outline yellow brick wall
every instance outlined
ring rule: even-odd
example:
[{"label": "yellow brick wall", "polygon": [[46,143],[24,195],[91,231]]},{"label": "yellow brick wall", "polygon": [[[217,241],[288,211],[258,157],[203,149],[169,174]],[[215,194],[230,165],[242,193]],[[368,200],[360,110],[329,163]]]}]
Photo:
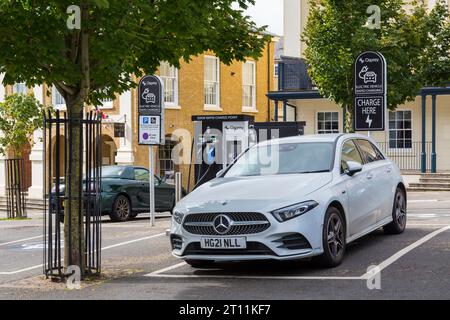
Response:
[{"label": "yellow brick wall", "polygon": [[[220,103],[221,111],[206,111],[204,108],[204,55],[193,57],[189,63],[182,62],[181,67],[178,73],[178,95],[179,109],[166,109],[165,114],[165,126],[166,136],[171,134],[178,129],[185,129],[189,131],[192,137],[193,131],[193,123],[191,120],[192,115],[246,114],[254,116],[256,121],[268,121],[268,117],[269,103],[266,95],[268,91],[273,90],[274,56],[274,42],[267,46],[262,57],[256,61],[256,100],[257,112],[246,113],[242,112],[242,62],[235,62],[228,66],[221,63],[220,68]],[[148,152],[148,146],[138,146],[137,110],[137,94],[135,89],[132,93],[133,101],[132,107],[133,119],[133,147],[135,160],[135,164],[148,167],[149,161]],[[183,186],[186,188],[187,184],[189,165],[183,165],[178,168],[183,174]],[[209,56],[213,53],[207,53]],[[191,141],[188,144],[190,148]]]}]

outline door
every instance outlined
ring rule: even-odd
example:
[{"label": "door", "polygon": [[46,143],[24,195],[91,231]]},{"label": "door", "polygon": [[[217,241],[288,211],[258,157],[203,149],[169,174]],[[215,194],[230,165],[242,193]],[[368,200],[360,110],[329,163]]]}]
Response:
[{"label": "door", "polygon": [[155,206],[156,210],[161,211],[171,211],[174,205],[175,195],[175,189],[173,185],[167,183],[162,181],[162,180],[155,176],[155,194],[156,202]]},{"label": "door", "polygon": [[[371,196],[370,200],[368,203],[371,212],[369,221],[371,221],[373,225],[386,217],[386,213],[391,211],[392,209],[391,197],[392,189],[390,174],[392,167],[389,161],[387,161],[381,153],[370,141],[363,139],[358,139],[356,142],[361,152],[368,174],[366,177],[368,179]],[[388,207],[389,203],[390,210]]]},{"label": "door", "polygon": [[141,168],[135,168],[134,171],[134,177],[137,187],[136,197],[140,209],[143,210],[141,209],[149,210],[150,203],[149,198],[150,200],[149,189],[149,172],[147,169]]},{"label": "door", "polygon": [[[348,230],[348,235],[351,237],[363,231],[373,223],[370,218],[371,212],[370,207],[368,204],[371,200],[371,196],[370,181],[367,177],[371,170],[365,166],[360,152],[353,140],[348,140],[343,143],[341,154],[341,173],[345,180],[345,186],[348,197]],[[351,176],[344,174],[347,168],[347,161],[354,161],[364,166],[362,171]]]}]

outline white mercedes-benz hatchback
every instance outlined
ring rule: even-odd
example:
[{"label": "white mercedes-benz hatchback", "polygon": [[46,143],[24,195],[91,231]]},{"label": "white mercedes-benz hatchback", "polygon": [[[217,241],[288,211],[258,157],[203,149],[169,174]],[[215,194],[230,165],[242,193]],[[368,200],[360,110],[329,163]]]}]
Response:
[{"label": "white mercedes-benz hatchback", "polygon": [[398,167],[378,148],[373,140],[365,136],[354,134],[320,135],[292,137],[262,142],[250,148],[236,159],[233,164],[218,173],[216,178],[202,185],[180,201],[174,209],[170,236],[173,255],[184,260],[192,266],[202,267],[215,262],[276,259],[283,260],[308,259],[314,257],[324,266],[333,267],[342,263],[347,244],[381,227],[389,234],[398,234],[404,231],[406,224],[406,189]]}]

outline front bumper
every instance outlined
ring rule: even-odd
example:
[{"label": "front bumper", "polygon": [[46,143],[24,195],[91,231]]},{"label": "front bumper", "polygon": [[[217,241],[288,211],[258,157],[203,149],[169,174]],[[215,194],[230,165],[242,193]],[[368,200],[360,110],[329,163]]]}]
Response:
[{"label": "front bumper", "polygon": [[[291,260],[306,259],[323,253],[322,242],[322,229],[324,213],[324,208],[319,206],[299,217],[280,223],[268,212],[263,213],[270,223],[270,227],[263,232],[252,234],[241,234],[237,236],[228,236],[229,237],[245,237],[247,242],[247,249],[201,249],[200,244],[202,237],[222,237],[227,238],[227,236],[201,235],[189,233],[182,225],[172,221],[170,240],[172,245],[172,253],[175,257],[183,259],[200,260],[229,261],[270,260]],[[217,215],[221,213],[226,214],[226,212],[217,212]],[[182,222],[186,219],[186,214]]]}]

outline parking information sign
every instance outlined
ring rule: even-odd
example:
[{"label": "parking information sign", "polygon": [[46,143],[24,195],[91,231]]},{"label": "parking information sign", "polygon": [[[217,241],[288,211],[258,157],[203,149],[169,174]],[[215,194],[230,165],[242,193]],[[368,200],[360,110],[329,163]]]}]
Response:
[{"label": "parking information sign", "polygon": [[368,51],[359,55],[355,62],[355,76],[354,90],[355,94],[354,103],[354,110],[355,120],[354,127],[355,131],[384,131],[385,127],[385,111],[387,104],[386,93],[387,95],[387,76],[386,61],[383,55],[377,52]]},{"label": "parking information sign", "polygon": [[140,115],[139,118],[140,131],[139,138],[139,144],[152,145],[158,145],[161,140],[161,121],[160,116],[144,116]]},{"label": "parking information sign", "polygon": [[164,105],[163,84],[160,78],[152,75],[142,77],[139,83],[138,96],[139,137],[138,142],[141,145],[164,145]]}]

